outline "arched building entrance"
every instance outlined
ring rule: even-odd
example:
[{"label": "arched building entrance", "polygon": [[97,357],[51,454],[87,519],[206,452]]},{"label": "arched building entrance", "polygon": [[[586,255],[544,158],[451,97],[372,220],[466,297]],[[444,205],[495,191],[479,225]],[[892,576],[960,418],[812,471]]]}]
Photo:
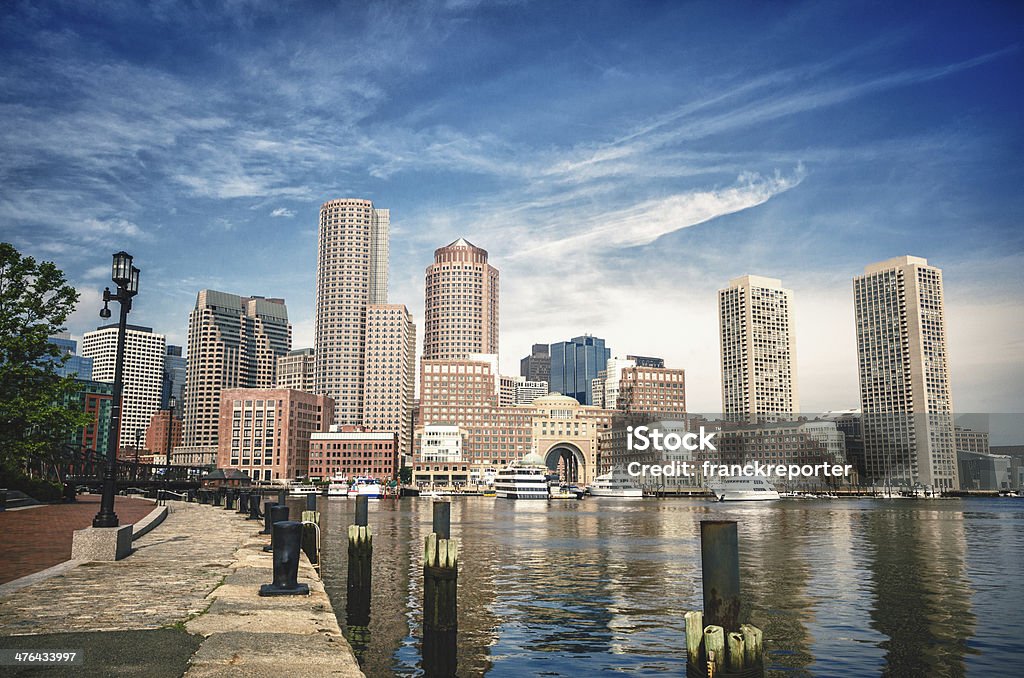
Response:
[{"label": "arched building entrance", "polygon": [[551,446],[543,455],[545,466],[553,472],[558,473],[560,481],[570,484],[586,484],[589,479],[587,471],[587,461],[585,455],[576,445],[566,442],[558,442]]}]

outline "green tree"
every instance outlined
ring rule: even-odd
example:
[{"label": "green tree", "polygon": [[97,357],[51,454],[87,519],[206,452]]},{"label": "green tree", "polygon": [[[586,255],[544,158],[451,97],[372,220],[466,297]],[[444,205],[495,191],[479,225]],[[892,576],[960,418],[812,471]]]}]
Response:
[{"label": "green tree", "polygon": [[412,482],[412,467],[404,466],[399,469],[399,479],[401,483],[407,485]]},{"label": "green tree", "polygon": [[64,323],[74,309],[79,293],[66,282],[63,272],[51,262],[38,262],[32,257],[23,256],[9,243],[0,243],[0,476],[17,476],[31,461],[53,460],[70,435],[78,428],[88,423],[88,415],[70,403],[76,388],[73,377],[61,377],[55,371],[66,359],[58,347],[48,341],[48,337],[65,330]]}]

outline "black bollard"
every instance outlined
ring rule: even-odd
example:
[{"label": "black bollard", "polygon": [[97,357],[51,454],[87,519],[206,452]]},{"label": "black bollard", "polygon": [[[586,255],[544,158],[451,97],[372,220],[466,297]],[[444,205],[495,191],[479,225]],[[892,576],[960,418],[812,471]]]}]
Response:
[{"label": "black bollard", "polygon": [[225,510],[235,510],[235,492],[232,490],[228,490],[225,496]]},{"label": "black bollard", "polygon": [[219,490],[213,491],[213,505],[217,507],[221,507],[223,502],[223,493]]},{"label": "black bollard", "polygon": [[451,506],[450,502],[444,501],[433,501],[433,514],[432,531],[437,534],[438,539],[450,539],[450,510]]},{"label": "black bollard", "polygon": [[0,489],[0,512],[6,511],[7,505],[8,493],[6,489]]},{"label": "black bollard", "polygon": [[257,494],[251,494],[249,500],[249,513],[248,520],[258,520],[262,517],[260,511],[260,506],[261,496]]},{"label": "black bollard", "polygon": [[368,526],[368,497],[364,495],[357,495],[356,499],[355,516],[355,526]]},{"label": "black bollard", "polygon": [[259,533],[263,535],[272,535],[272,507],[279,505],[271,501],[265,501],[263,504],[264,529]]},{"label": "black bollard", "polygon": [[271,539],[270,544],[263,547],[263,551],[268,552],[273,552],[273,532],[272,527],[274,523],[283,522],[288,521],[289,515],[289,508],[285,505],[268,503],[264,505],[267,515],[266,521],[271,527],[270,533]]},{"label": "black bollard", "polygon": [[297,578],[300,555],[301,521],[283,521],[273,524],[273,542],[275,546],[273,557],[273,566],[274,576],[273,583],[262,585],[259,591],[259,596],[296,595],[309,595],[309,585],[297,583]]},{"label": "black bollard", "polygon": [[237,512],[241,514],[248,513],[248,503],[250,495],[248,491],[240,491],[238,498],[238,505]]},{"label": "black bollard", "polygon": [[199,504],[210,505],[210,500],[209,491],[202,488],[199,492]]},{"label": "black bollard", "polygon": [[311,493],[306,495],[306,511],[316,511],[317,497],[315,493]]},{"label": "black bollard", "polygon": [[286,505],[287,502],[288,492],[287,490],[279,490],[277,494],[277,499],[276,503],[279,505]]},{"label": "black bollard", "polygon": [[737,523],[733,521],[716,521],[702,520],[701,525],[701,550],[704,612],[703,623],[705,627],[713,625],[722,627],[726,633],[739,630],[740,600],[740,582]]}]

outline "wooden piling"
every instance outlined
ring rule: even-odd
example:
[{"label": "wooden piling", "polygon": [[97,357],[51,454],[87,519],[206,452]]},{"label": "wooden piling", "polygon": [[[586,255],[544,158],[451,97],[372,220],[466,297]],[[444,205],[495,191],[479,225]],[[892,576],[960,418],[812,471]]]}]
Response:
[{"label": "wooden piling", "polygon": [[438,539],[450,539],[450,515],[451,503],[446,501],[433,501],[433,507],[432,524],[433,532],[437,535]]},{"label": "wooden piling", "polygon": [[748,668],[752,668],[763,663],[763,635],[760,629],[752,625],[744,624],[740,626],[740,630],[744,638],[744,649],[745,663]]},{"label": "wooden piling", "polygon": [[[346,612],[347,635],[357,659],[362,659],[369,644],[369,629],[371,605],[372,565],[372,529],[364,523],[363,525],[353,524],[348,526],[348,566]],[[357,497],[357,523],[359,519],[359,502]]]},{"label": "wooden piling", "polygon": [[355,524],[358,526],[368,526],[368,497],[364,495],[359,495],[356,497],[355,516]]},{"label": "wooden piling", "polygon": [[733,521],[711,521],[703,520],[701,524],[701,550],[704,615],[705,624],[722,626],[727,631],[739,630],[740,600],[740,588],[737,522]]},{"label": "wooden piling", "polygon": [[701,655],[701,646],[703,638],[703,629],[704,629],[702,612],[698,611],[689,611],[684,615],[686,640],[687,656],[688,664],[696,666],[700,665]]},{"label": "wooden piling", "polygon": [[746,667],[744,648],[744,637],[742,633],[738,632],[729,632],[726,636],[726,666],[728,672],[738,672],[743,671]]},{"label": "wooden piling", "polygon": [[[424,668],[430,676],[456,676],[457,617],[458,540],[449,538],[440,538],[436,531],[425,537],[423,562],[424,578],[423,638],[422,649]],[[445,509],[441,509],[443,515],[449,515]]]},{"label": "wooden piling", "polygon": [[[310,562],[318,572],[320,571],[319,552],[317,540],[317,531],[320,524],[320,513],[316,511],[303,511],[300,518],[303,522],[301,542],[302,549],[306,554]],[[315,525],[308,524],[306,523],[314,523]]]},{"label": "wooden piling", "polygon": [[710,674],[717,675],[722,671],[725,665],[725,641],[724,630],[721,626],[715,625],[709,625],[704,628],[704,647],[708,673]]}]

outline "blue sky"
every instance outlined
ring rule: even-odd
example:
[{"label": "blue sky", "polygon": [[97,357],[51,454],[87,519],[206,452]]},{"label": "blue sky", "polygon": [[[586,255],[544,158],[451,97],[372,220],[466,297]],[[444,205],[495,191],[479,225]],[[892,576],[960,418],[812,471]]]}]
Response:
[{"label": "blue sky", "polygon": [[325,199],[366,196],[392,212],[390,299],[407,305],[422,324],[423,272],[435,248],[462,236],[487,249],[502,275],[502,366],[512,374],[533,342],[553,342],[588,332],[605,337],[614,354],[654,354],[687,371],[691,410],[720,408],[715,290],[746,272],[781,278],[795,293],[801,401],[806,411],[857,406],[851,278],[872,262],[907,253],[926,257],[945,271],[954,403],[959,411],[1024,412],[1024,258],[1021,108],[1024,98],[1024,10],[1014,3],[904,3],[614,3],[437,2],[361,3],[232,1],[219,3],[5,2],[0,9],[0,236],[27,253],[59,263],[83,295],[70,327],[75,336],[94,327],[112,251],[127,249],[144,272],[132,322],[149,325],[182,344],[195,294],[202,288],[286,298],[298,347],[311,344],[318,207]]}]

